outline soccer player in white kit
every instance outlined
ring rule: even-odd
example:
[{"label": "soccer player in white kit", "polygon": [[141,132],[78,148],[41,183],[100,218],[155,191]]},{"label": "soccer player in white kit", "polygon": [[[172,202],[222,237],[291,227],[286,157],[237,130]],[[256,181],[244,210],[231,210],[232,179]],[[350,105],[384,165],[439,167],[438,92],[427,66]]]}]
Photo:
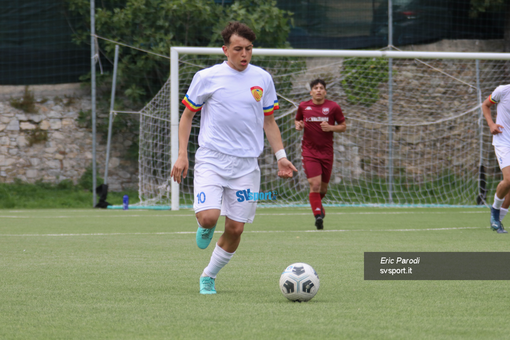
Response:
[{"label": "soccer player in white kit", "polygon": [[[498,162],[503,175],[503,180],[498,184],[493,204],[491,208],[491,228],[499,233],[508,233],[504,229],[501,221],[508,211],[510,204],[510,110],[510,85],[502,85],[497,87],[489,97],[482,103],[482,110],[491,132],[493,136],[493,144]],[[497,112],[496,123],[492,120],[491,111],[491,106],[497,103]]]},{"label": "soccer player in white kit", "polygon": [[279,108],[274,84],[271,75],[261,68],[250,64],[255,34],[247,25],[237,22],[230,22],[221,33],[224,40],[223,51],[227,58],[225,62],[200,71],[196,73],[185,97],[182,102],[186,107],[181,117],[179,128],[179,153],[178,158],[171,171],[171,177],[179,183],[185,178],[189,166],[187,149],[191,128],[192,120],[196,112],[201,111],[199,146],[195,156],[194,181],[194,208],[198,224],[196,239],[199,248],[206,249],[210,243],[220,214],[226,216],[224,232],[217,242],[209,263],[200,277],[200,294],[216,294],[215,283],[216,275],[230,260],[238,248],[245,223],[252,223],[255,215],[256,201],[244,200],[240,203],[235,193],[241,189],[259,193],[260,181],[260,172],[257,160],[263,149],[264,143],[264,131],[278,161],[278,176],[289,179],[297,169],[286,157],[279,128],[274,118],[273,111]]}]

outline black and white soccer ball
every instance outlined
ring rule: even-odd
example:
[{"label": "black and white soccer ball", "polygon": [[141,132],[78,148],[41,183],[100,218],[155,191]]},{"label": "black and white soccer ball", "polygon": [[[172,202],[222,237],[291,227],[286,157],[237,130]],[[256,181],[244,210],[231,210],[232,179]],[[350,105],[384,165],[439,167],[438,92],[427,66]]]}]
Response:
[{"label": "black and white soccer ball", "polygon": [[305,263],[295,263],[288,266],[281,275],[279,283],[280,288],[284,296],[291,301],[300,302],[308,301],[314,297],[318,291],[320,284],[319,277],[314,269],[309,265]]}]

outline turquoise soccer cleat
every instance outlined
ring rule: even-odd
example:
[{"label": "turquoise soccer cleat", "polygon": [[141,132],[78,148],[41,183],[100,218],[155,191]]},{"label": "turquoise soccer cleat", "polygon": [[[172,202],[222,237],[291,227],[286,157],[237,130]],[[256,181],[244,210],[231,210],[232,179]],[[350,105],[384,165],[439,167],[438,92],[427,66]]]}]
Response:
[{"label": "turquoise soccer cleat", "polygon": [[499,230],[502,229],[502,225],[500,221],[500,210],[492,208],[491,206],[491,216],[490,221],[491,229],[500,233]]},{"label": "turquoise soccer cleat", "polygon": [[210,277],[205,276],[201,276],[200,279],[200,294],[205,294],[203,295],[212,294],[216,294],[215,285],[215,279]]},{"label": "turquoise soccer cleat", "polygon": [[201,227],[198,227],[196,235],[196,240],[197,246],[201,249],[206,249],[209,245],[213,237],[213,236],[216,226],[212,227],[214,228],[209,228],[209,229]]}]

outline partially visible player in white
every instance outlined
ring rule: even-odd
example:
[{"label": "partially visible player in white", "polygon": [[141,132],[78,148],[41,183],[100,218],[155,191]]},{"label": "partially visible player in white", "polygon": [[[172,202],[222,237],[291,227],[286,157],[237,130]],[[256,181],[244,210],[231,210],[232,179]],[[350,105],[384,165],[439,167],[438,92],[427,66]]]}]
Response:
[{"label": "partially visible player in white", "polygon": [[274,84],[271,75],[261,68],[250,64],[255,34],[247,25],[237,22],[230,22],[221,33],[224,40],[223,50],[227,61],[196,73],[185,97],[182,102],[186,107],[181,117],[179,128],[179,153],[178,158],[171,171],[171,177],[179,183],[186,177],[189,165],[187,149],[193,118],[196,112],[201,111],[199,146],[195,156],[194,181],[194,208],[198,224],[196,239],[198,247],[202,249],[207,248],[212,239],[219,216],[225,215],[225,230],[217,242],[209,263],[200,277],[200,294],[216,294],[215,279],[218,273],[230,260],[239,246],[245,223],[252,223],[255,215],[256,201],[244,200],[240,203],[235,193],[240,190],[260,191],[260,172],[257,159],[263,150],[264,142],[264,132],[278,160],[278,176],[289,179],[297,169],[286,157],[279,128],[272,112],[279,107]]},{"label": "partially visible player in white", "polygon": [[[510,85],[502,85],[497,87],[489,97],[482,103],[482,110],[491,132],[493,136],[493,144],[495,151],[496,157],[503,175],[503,180],[498,184],[493,204],[491,208],[491,228],[499,233],[507,233],[501,222],[508,211],[510,204]],[[492,120],[491,107],[497,103],[497,110],[496,123]]]}]

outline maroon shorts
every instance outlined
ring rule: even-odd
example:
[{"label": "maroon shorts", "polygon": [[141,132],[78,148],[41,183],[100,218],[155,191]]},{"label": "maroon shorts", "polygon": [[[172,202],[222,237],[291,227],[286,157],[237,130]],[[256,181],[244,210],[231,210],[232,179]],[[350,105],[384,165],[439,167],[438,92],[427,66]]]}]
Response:
[{"label": "maroon shorts", "polygon": [[307,178],[312,178],[321,175],[321,182],[329,183],[331,175],[333,164],[333,157],[329,158],[316,158],[304,156],[303,155],[302,160],[303,167]]}]

